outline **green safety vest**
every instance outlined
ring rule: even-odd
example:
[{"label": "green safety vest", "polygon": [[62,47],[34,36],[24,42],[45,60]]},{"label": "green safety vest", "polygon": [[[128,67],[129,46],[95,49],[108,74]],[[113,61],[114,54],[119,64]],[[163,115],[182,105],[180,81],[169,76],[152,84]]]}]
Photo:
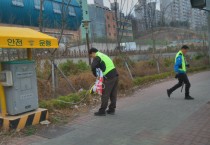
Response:
[{"label": "green safety vest", "polygon": [[100,52],[98,52],[97,51],[96,56],[100,57],[101,61],[103,61],[105,64],[106,68],[104,72],[103,73],[104,76],[108,74],[109,72],[115,68],[113,61],[106,55]]},{"label": "green safety vest", "polygon": [[178,69],[181,71],[187,72],[185,71],[187,71],[186,68],[186,62],[185,57],[181,50],[176,54],[175,62],[176,64],[177,57],[181,55],[182,57],[182,67]]}]

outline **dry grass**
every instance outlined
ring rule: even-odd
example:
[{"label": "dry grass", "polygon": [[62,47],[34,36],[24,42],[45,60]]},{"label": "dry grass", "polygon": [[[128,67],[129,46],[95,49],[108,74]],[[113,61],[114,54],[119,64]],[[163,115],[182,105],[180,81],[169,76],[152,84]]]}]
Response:
[{"label": "dry grass", "polygon": [[133,82],[127,70],[122,68],[118,68],[117,71],[118,69],[119,77],[119,91],[122,91],[123,92],[133,87]]},{"label": "dry grass", "polygon": [[95,81],[95,77],[93,76],[92,72],[89,71],[89,72],[80,73],[80,74],[72,76],[73,77],[70,77],[71,80],[73,85],[75,86],[77,90],[82,89],[80,88],[87,90],[91,88],[89,87],[93,85]]},{"label": "dry grass", "polygon": [[[81,73],[77,75],[73,75],[68,77],[69,81],[71,82],[73,87],[77,90],[89,90],[91,85],[93,85],[95,81],[95,77],[93,76],[91,72],[85,72]],[[56,89],[56,93],[59,95],[68,95],[68,94],[73,92],[73,90],[66,80],[65,79],[61,77],[62,78],[59,78],[58,84],[58,88]]]},{"label": "dry grass", "polygon": [[51,83],[49,81],[42,79],[38,79],[38,95],[40,99],[44,99],[51,98],[52,94],[52,90]]},{"label": "dry grass", "polygon": [[156,66],[155,67],[155,62],[151,61],[142,61],[135,64],[135,75],[139,77],[145,76],[147,75],[151,75],[157,73]]}]

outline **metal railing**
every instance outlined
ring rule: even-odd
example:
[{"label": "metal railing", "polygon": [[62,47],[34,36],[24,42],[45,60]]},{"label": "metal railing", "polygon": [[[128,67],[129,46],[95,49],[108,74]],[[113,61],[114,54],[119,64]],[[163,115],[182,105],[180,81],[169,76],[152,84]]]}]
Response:
[{"label": "metal railing", "polygon": [[[25,59],[27,58],[27,54],[25,49],[18,50],[10,49],[1,49],[0,52],[0,61],[9,61],[19,59]],[[57,59],[62,58],[83,58],[88,57],[88,54],[86,50],[82,51],[77,50],[71,51],[73,50],[69,50],[65,51],[57,51],[55,52],[53,57]],[[33,50],[33,58],[40,59],[44,59],[51,58],[52,56],[50,51],[42,50]],[[125,50],[120,52],[123,53],[127,55],[147,55],[152,54],[153,51],[151,49],[149,50]],[[115,56],[119,55],[119,51],[117,50],[103,50],[102,53],[104,53],[110,56]],[[180,49],[171,49],[173,50],[165,49],[159,49],[161,50],[156,50],[156,53],[173,53],[178,51]],[[189,51],[198,52],[202,52],[207,51],[207,48],[197,47],[196,49],[192,49]]]}]

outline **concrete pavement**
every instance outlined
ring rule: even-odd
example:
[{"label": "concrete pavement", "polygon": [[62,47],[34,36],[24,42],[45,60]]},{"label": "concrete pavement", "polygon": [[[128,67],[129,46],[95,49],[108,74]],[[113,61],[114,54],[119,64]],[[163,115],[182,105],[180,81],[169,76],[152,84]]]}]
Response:
[{"label": "concrete pavement", "polygon": [[[104,117],[97,117],[93,116],[93,111],[87,115],[79,118],[64,127],[73,129],[70,132],[54,139],[38,141],[31,145],[186,145],[198,145],[203,139],[206,143],[201,145],[210,145],[210,133],[206,128],[205,133],[203,133],[201,128],[208,126],[210,130],[210,104],[206,104],[210,99],[210,72],[208,71],[189,76],[192,85],[191,92],[192,97],[196,97],[194,101],[188,101],[184,100],[184,93],[181,94],[180,89],[173,93],[170,100],[166,94],[166,89],[174,85],[178,81],[174,79],[170,81],[159,83],[145,89],[135,92],[132,96],[125,98],[119,100],[116,115],[108,115]],[[203,138],[201,137],[195,141],[197,134],[203,134]],[[197,128],[197,133],[192,134],[190,128],[194,128],[195,133]],[[195,122],[200,119],[199,124]]]}]

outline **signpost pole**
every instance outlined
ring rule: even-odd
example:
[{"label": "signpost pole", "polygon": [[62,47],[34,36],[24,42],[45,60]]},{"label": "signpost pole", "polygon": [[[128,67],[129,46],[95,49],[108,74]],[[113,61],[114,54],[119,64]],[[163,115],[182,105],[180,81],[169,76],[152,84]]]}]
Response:
[{"label": "signpost pole", "polygon": [[210,0],[206,0],[206,7],[208,11],[207,10],[208,18],[208,51],[209,61],[209,65],[210,63],[210,10],[209,12],[210,8]]},{"label": "signpost pole", "polygon": [[27,58],[28,60],[32,60],[32,49],[31,48],[27,48]]}]

